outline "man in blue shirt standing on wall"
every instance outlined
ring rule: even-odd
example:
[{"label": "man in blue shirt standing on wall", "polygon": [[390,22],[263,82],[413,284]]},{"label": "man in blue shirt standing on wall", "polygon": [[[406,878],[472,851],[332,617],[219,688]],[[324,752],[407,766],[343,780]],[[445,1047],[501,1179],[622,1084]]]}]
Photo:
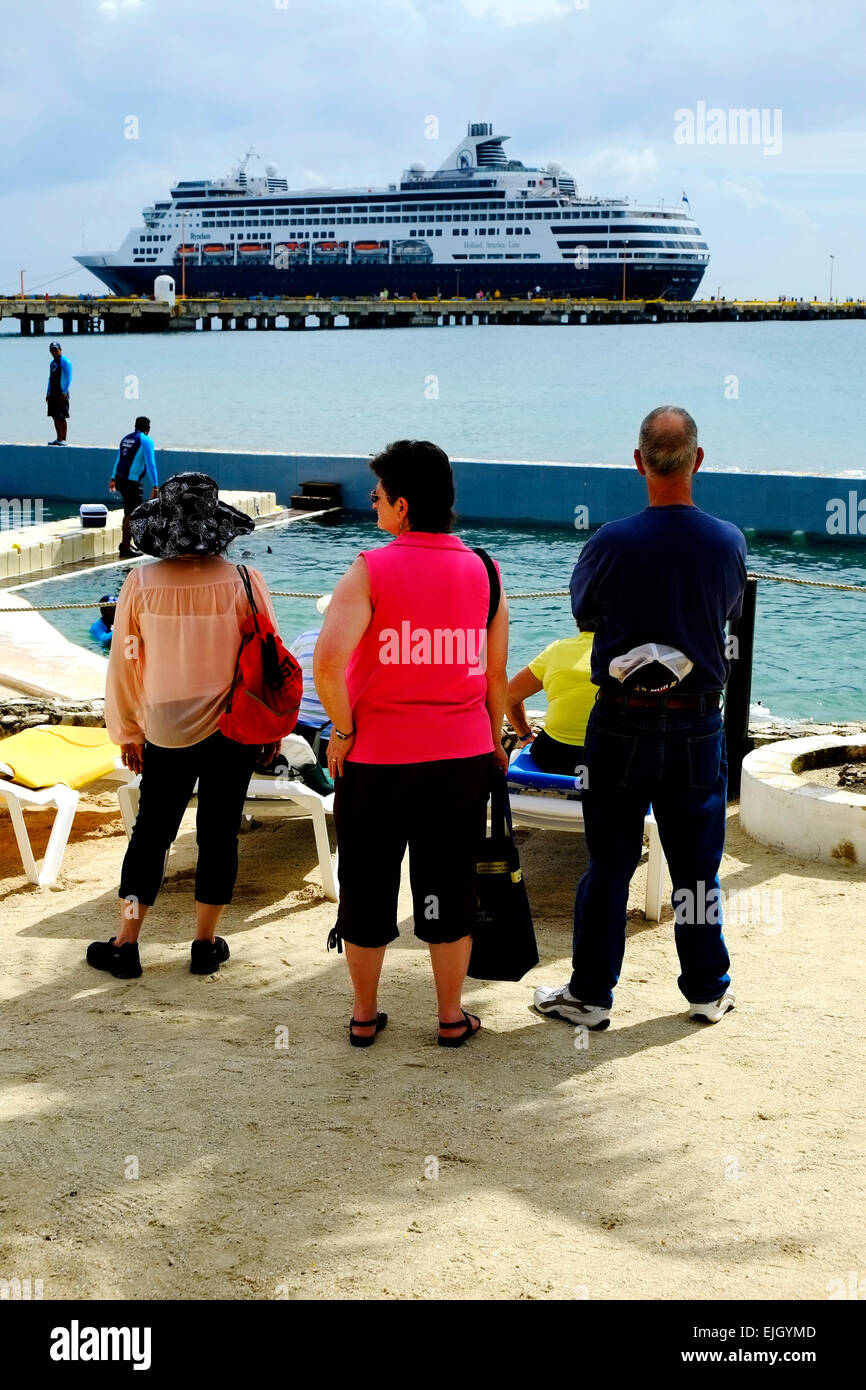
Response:
[{"label": "man in blue shirt standing on wall", "polygon": [[567,986],[537,988],[534,999],[536,1010],[590,1029],[607,1028],[624,954],[629,883],[641,856],[645,816],[652,805],[672,880],[676,943],[681,971],[678,983],[694,1020],[715,1024],[733,1007],[728,954],[722,933],[721,894],[718,875],[725,839],[727,767],[720,703],[729,672],[725,624],[740,615],[746,579],[746,541],[739,529],[698,509],[692,498],[692,479],[703,459],[694,419],[680,407],[658,407],[643,420],[634,462],[647,482],[649,506],[637,515],[603,525],[583,547],[571,581],[572,612],[578,624],[595,626],[591,679],[600,688],[585,732],[583,812],[590,864],[578,887],[574,914],[573,973]]},{"label": "man in blue shirt standing on wall", "polygon": [[47,414],[53,421],[57,438],[48,442],[52,445],[65,445],[67,441],[67,422],[69,415],[69,388],[71,381],[71,365],[68,359],[63,355],[60,343],[55,341],[50,344],[51,359],[46,397]]},{"label": "man in blue shirt standing on wall", "polygon": [[141,416],[136,418],[134,430],[121,440],[109,487],[120,494],[123,503],[124,513],[121,542],[118,553],[122,557],[129,557],[138,553],[132,548],[129,516],[144,499],[144,485],[149,485],[149,498],[155,498],[159,487],[156,467],[154,446],[150,435],[151,421],[146,417]]}]

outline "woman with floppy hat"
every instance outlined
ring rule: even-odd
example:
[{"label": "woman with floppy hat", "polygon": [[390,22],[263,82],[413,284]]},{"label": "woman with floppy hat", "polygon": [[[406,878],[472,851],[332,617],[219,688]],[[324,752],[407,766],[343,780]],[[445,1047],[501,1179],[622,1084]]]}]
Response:
[{"label": "woman with floppy hat", "polygon": [[[239,570],[222,555],[231,541],[254,530],[253,520],[220,500],[215,480],[199,472],[186,472],[166,480],[155,499],[143,503],[129,517],[135,545],[156,561],[132,569],[119,594],[106,686],[105,722],[112,739],[121,746],[124,766],[141,776],[139,812],[122,867],[119,895],[121,902],[119,931],[109,941],[90,944],[87,962],[122,979],[142,974],[137,944],[141,925],[161,886],[166,856],[198,780],[197,838],[198,854],[195,882],[196,937],[192,945],[190,972],[209,974],[230,956],[227,943],[214,932],[224,908],[231,900],[237,872],[237,835],[251,772],[261,749],[226,739],[217,727],[231,686],[248,600]],[[252,569],[249,575],[256,604],[276,625],[270,598],[261,574]]]}]

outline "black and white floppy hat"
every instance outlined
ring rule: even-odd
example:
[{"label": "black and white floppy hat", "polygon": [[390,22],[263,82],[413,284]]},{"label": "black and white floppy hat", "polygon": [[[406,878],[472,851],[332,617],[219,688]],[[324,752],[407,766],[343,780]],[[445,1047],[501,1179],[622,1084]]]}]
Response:
[{"label": "black and white floppy hat", "polygon": [[235,538],[254,530],[253,519],[219,499],[217,483],[204,473],[191,471],[175,475],[162,484],[157,498],[141,503],[130,515],[130,526],[135,545],[144,553],[159,558],[168,558],[189,554],[220,555]]}]

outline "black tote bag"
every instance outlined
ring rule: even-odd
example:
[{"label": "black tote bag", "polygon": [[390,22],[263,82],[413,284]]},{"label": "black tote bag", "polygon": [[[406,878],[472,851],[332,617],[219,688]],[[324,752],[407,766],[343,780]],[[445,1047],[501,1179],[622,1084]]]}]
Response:
[{"label": "black tote bag", "polygon": [[481,842],[477,867],[477,904],[471,955],[467,974],[474,979],[519,981],[539,960],[529,901],[513,836],[510,806],[504,770],[496,767],[490,798],[490,829]]}]

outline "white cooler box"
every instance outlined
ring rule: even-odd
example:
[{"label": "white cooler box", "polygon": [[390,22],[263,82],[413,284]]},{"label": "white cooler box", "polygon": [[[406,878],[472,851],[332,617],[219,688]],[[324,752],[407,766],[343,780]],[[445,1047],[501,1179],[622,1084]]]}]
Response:
[{"label": "white cooler box", "polygon": [[90,503],[80,505],[80,520],[83,528],[103,528],[107,525],[108,509],[104,504],[98,503]]}]

